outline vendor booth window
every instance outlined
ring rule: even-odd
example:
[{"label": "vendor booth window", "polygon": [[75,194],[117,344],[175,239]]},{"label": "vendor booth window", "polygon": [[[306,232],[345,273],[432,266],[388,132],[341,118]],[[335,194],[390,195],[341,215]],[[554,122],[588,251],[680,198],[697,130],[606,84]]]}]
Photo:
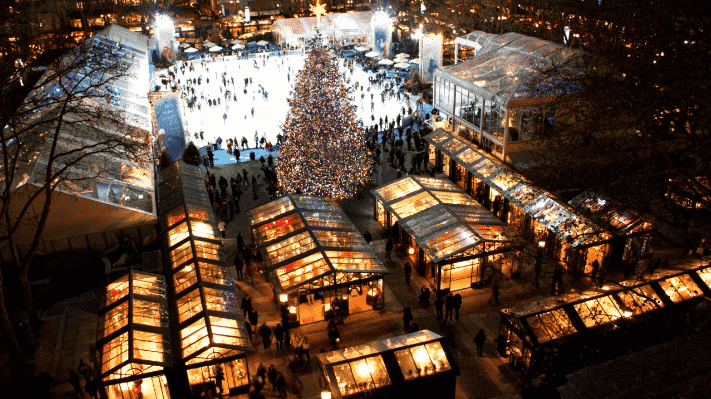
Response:
[{"label": "vendor booth window", "polygon": [[574,307],[586,327],[591,328],[612,322],[622,317],[622,313],[612,296],[606,296],[575,304]]},{"label": "vendor booth window", "polygon": [[202,393],[203,389],[207,386],[211,388],[215,385],[218,370],[221,370],[225,378],[222,384],[222,392],[229,392],[230,389],[241,387],[249,384],[249,376],[246,359],[235,359],[230,361],[216,364],[198,367],[187,370],[188,378],[190,384],[194,391]]},{"label": "vendor booth window", "polygon": [[170,397],[165,376],[154,376],[118,384],[108,385],[105,389],[109,399],[136,399],[140,397],[144,399],[170,399]]},{"label": "vendor booth window", "polygon": [[402,350],[395,351],[395,355],[402,372],[406,380],[414,379],[423,376],[430,375],[451,369],[441,345],[438,341],[429,344],[421,345]]},{"label": "vendor booth window", "polygon": [[701,295],[701,290],[688,274],[678,276],[669,278],[668,279],[659,281],[660,285],[670,299],[675,303],[681,302],[692,298]]},{"label": "vendor booth window", "polygon": [[378,221],[383,226],[387,225],[386,224],[386,215],[387,215],[382,203],[380,200],[377,199],[375,200],[376,204],[376,217]]},{"label": "vendor booth window", "polygon": [[432,168],[437,166],[437,151],[435,146],[433,145],[429,145],[428,148],[428,161]]},{"label": "vendor booth window", "polygon": [[345,396],[360,392],[364,392],[392,384],[391,382],[381,356],[372,357],[351,362],[336,366],[333,369],[339,388],[341,395]]}]

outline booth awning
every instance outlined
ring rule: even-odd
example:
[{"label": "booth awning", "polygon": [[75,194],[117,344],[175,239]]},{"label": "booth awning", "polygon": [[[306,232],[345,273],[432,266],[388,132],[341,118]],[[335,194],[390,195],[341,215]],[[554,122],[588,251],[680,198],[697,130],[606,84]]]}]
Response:
[{"label": "booth awning", "polygon": [[513,231],[459,187],[446,179],[416,176],[403,178],[371,192],[380,201],[385,209],[394,215],[400,225],[433,260],[437,262],[476,247],[476,252],[481,254],[495,250],[500,250],[505,246],[516,246],[525,244]]},{"label": "booth awning", "polygon": [[619,236],[648,232],[654,229],[653,224],[645,217],[634,211],[625,209],[618,204],[614,203],[610,200],[591,191],[585,191],[568,202],[570,205],[584,213],[600,224],[605,226],[614,233]]},{"label": "booth awning", "polygon": [[299,195],[289,195],[250,210],[250,219],[255,242],[262,253],[267,271],[275,271],[282,289],[286,291],[299,287],[333,273],[388,273],[371,247],[364,239],[342,210],[329,200],[318,197]]},{"label": "booth awning", "polygon": [[575,210],[569,205],[543,190],[534,187],[521,176],[470,143],[441,128],[424,137],[426,141],[463,166],[473,175],[494,189],[505,198],[541,224],[548,230],[558,236],[573,247],[586,247],[596,245],[612,239],[612,234]]},{"label": "booth awning", "polygon": [[210,205],[204,182],[204,176],[199,167],[181,163],[177,163],[162,172],[160,186],[162,218],[165,229],[165,239],[168,252],[166,269],[172,284],[175,300],[170,304],[177,319],[182,361],[188,366],[241,355],[252,348],[242,311],[239,306],[235,287],[223,253],[222,246],[216,227],[217,222]]},{"label": "booth awning", "polygon": [[[410,396],[402,394],[411,381],[416,381],[433,376],[446,373],[459,374],[457,369],[453,367],[442,345],[444,338],[428,330],[423,330],[417,332],[334,351],[317,354],[320,367],[325,376],[326,386],[337,399],[357,394],[378,397]],[[428,379],[429,383],[443,383],[443,381]],[[451,384],[457,383],[452,379]]]},{"label": "booth awning", "polygon": [[165,277],[158,275],[130,271],[128,274],[107,285],[102,299],[104,307],[98,318],[97,347],[101,358],[100,377],[103,382],[125,382],[156,375],[163,373],[166,367],[172,367],[173,361],[170,339]]},{"label": "booth awning", "polygon": [[[691,261],[693,267],[685,271],[665,269],[657,271],[648,279],[624,281],[617,286],[602,286],[603,292],[590,291],[568,294],[538,301],[501,312],[501,316],[515,326],[518,333],[529,342],[540,344],[573,336],[600,327],[611,327],[618,321],[652,313],[665,307],[686,302],[711,293],[711,269],[707,259],[703,262]],[[687,266],[680,266],[684,270]]]}]

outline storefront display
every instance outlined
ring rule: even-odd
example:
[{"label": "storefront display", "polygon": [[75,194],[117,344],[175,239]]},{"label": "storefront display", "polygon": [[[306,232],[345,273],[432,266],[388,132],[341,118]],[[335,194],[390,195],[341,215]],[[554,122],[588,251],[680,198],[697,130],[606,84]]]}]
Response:
[{"label": "storefront display", "polygon": [[409,245],[411,260],[420,274],[432,281],[438,291],[450,291],[467,288],[484,281],[496,270],[509,276],[520,272],[520,257],[518,253],[524,243],[522,239],[458,186],[445,179],[414,176],[406,177],[373,191],[376,215],[383,209],[387,220],[396,219],[405,234],[403,241]]},{"label": "storefront display", "polygon": [[[702,276],[711,270],[707,262],[690,261],[686,264],[676,265],[676,269],[659,270],[647,279],[624,281],[613,286],[603,285],[601,290],[567,294],[519,306],[515,309],[506,309],[500,312],[501,320],[498,351],[509,360],[510,365],[522,374],[537,373],[552,362],[550,353],[565,359],[564,363],[573,370],[584,359],[592,360],[585,351],[589,348],[595,349],[597,340],[607,349],[627,346],[616,344],[618,338],[623,342],[635,341],[636,334],[640,334],[638,338],[647,338],[653,333],[650,329],[656,317],[664,325],[673,314],[671,308],[692,303],[705,295],[711,294],[711,289]],[[620,328],[622,322],[626,328]],[[663,309],[670,309],[666,314]],[[550,348],[557,349],[551,353]]]},{"label": "storefront display", "polygon": [[[468,191],[479,203],[487,208],[524,238],[532,242],[544,242],[541,248],[569,269],[580,273],[596,259],[601,263],[615,252],[609,247],[615,238],[611,231],[590,219],[579,211],[545,191],[534,187],[524,178],[492,156],[461,139],[454,133],[439,129],[425,137],[431,151],[435,151],[438,162],[445,158],[453,160],[454,167],[447,170],[457,171],[446,175],[453,181],[471,180]],[[460,167],[468,172],[466,179],[460,176],[463,172]],[[442,171],[443,163],[434,165]]]},{"label": "storefront display", "polygon": [[262,255],[268,278],[277,296],[285,295],[281,302],[288,312],[291,323],[298,324],[312,323],[334,316],[343,316],[384,306],[382,275],[388,272],[372,249],[341,209],[332,202],[324,198],[300,195],[289,195],[250,210],[249,214],[254,241]]},{"label": "storefront display", "polygon": [[427,330],[417,332],[388,339],[317,355],[322,374],[329,389],[335,398],[358,397],[407,397],[428,397],[424,394],[435,394],[435,397],[453,398],[458,371],[454,368],[442,346],[443,338]]},{"label": "storefront display", "polygon": [[166,269],[173,293],[170,307],[174,322],[175,338],[179,340],[179,362],[186,370],[193,393],[202,394],[206,387],[215,392],[216,375],[223,374],[221,392],[235,392],[246,391],[250,382],[245,355],[252,350],[251,343],[232,277],[225,259],[221,242],[217,232],[215,215],[210,206],[202,173],[199,168],[191,165],[177,163],[162,172],[161,189],[161,208],[166,210],[162,217],[167,254]]},{"label": "storefront display", "polygon": [[144,399],[170,399],[164,370],[174,364],[171,349],[165,278],[159,275],[130,271],[128,274],[109,284],[104,292],[103,303],[105,307],[100,313],[97,334],[97,347],[101,360],[99,377],[110,399],[132,399],[138,397],[139,392]]}]

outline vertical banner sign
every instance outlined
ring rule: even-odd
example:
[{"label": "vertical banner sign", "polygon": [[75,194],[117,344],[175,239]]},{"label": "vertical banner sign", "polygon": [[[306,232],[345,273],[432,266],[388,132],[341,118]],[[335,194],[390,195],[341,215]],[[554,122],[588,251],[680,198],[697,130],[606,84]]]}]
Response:
[{"label": "vertical banner sign", "polygon": [[442,66],[443,56],[442,57],[443,47],[443,39],[441,35],[427,34],[429,35],[424,35],[420,41],[419,68],[420,76],[424,82],[431,82],[434,71]]},{"label": "vertical banner sign", "polygon": [[373,50],[382,54],[384,58],[388,58],[391,45],[392,36],[391,33],[391,20],[387,15],[379,13],[375,13],[372,20]]},{"label": "vertical banner sign", "polygon": [[245,8],[245,22],[250,22],[250,10],[248,6],[246,7]]}]

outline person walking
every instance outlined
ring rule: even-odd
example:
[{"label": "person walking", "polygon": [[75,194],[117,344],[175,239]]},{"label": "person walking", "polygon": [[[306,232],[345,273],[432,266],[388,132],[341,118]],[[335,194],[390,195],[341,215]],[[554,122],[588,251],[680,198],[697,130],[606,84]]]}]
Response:
[{"label": "person walking", "polygon": [[225,375],[223,370],[221,366],[217,364],[216,369],[215,381],[216,389],[219,389],[218,395],[222,396],[224,394],[223,383],[224,379],[225,381]]},{"label": "person walking", "polygon": [[257,310],[252,307],[247,313],[248,319],[252,325],[256,326],[257,324],[258,326],[258,314]]},{"label": "person walking", "polygon": [[340,332],[336,324],[333,319],[329,322],[327,329],[328,329],[328,336],[330,339],[333,347],[333,351],[338,349],[338,344],[340,341]]},{"label": "person walking", "polygon": [[274,394],[276,387],[277,372],[276,368],[274,364],[270,364],[269,368],[267,372],[267,378],[271,386],[271,393]]},{"label": "person walking", "polygon": [[462,299],[461,295],[458,293],[454,295],[453,304],[454,309],[455,313],[455,319],[458,323],[459,319],[459,314],[460,308],[462,304]]},{"label": "person walking", "polygon": [[446,312],[444,318],[445,321],[449,320],[452,316],[452,314],[454,306],[454,298],[451,292],[446,296],[445,301],[445,308]]},{"label": "person walking", "polygon": [[414,318],[411,311],[410,307],[406,305],[403,309],[403,317],[404,329],[406,332],[409,331],[411,322]]},{"label": "person walking", "polygon": [[81,386],[81,378],[79,374],[74,370],[73,369],[68,373],[70,374],[69,379],[70,383],[74,389],[75,390],[75,394],[80,396],[81,398],[83,395],[83,390]]},{"label": "person walking", "polygon": [[434,303],[436,308],[436,312],[438,321],[442,319],[443,316],[443,312],[444,300],[441,295],[438,295],[437,298]]},{"label": "person walking", "polygon": [[406,262],[404,266],[405,277],[405,281],[408,286],[410,285],[410,283],[412,268],[411,264],[408,262]]},{"label": "person walking", "polygon": [[599,261],[596,259],[592,262],[591,267],[591,283],[596,286],[597,286],[597,276],[599,271],[600,265]]},{"label": "person walking", "polygon": [[246,294],[243,298],[241,302],[241,308],[245,315],[252,309],[252,302],[250,294]]},{"label": "person walking", "polygon": [[269,348],[271,341],[270,341],[272,333],[271,329],[265,324],[267,323],[263,323],[261,327],[259,329],[259,334],[262,339],[262,342],[265,350]]},{"label": "person walking", "polygon": [[224,221],[221,217],[218,223],[218,228],[221,234],[221,238],[225,238],[225,234],[226,226]]},{"label": "person walking", "polygon": [[243,278],[243,273],[244,263],[239,252],[238,252],[235,257],[234,264],[236,270],[237,278],[240,282]]},{"label": "person walking", "polygon": [[286,380],[283,374],[279,371],[277,371],[277,377],[275,383],[279,398],[285,398],[287,397],[286,392],[286,386],[287,388]]},{"label": "person walking", "polygon": [[391,259],[391,253],[393,249],[393,242],[391,238],[388,238],[385,249],[386,251],[386,256],[388,261],[392,260]]},{"label": "person walking", "polygon": [[368,244],[370,244],[372,240],[372,236],[370,232],[367,229],[363,235],[363,237]]},{"label": "person walking", "polygon": [[483,355],[483,351],[486,339],[486,337],[485,333],[483,329],[480,329],[474,339],[476,345],[477,351],[478,356],[480,357]]},{"label": "person walking", "polygon": [[274,330],[275,341],[276,345],[277,351],[281,351],[283,347],[284,343],[284,329],[281,323],[277,323],[277,324]]},{"label": "person walking", "polygon": [[556,295],[557,293],[562,291],[562,269],[558,266],[557,265],[553,273],[552,282],[552,295]]},{"label": "person walking", "polygon": [[493,281],[492,290],[492,295],[491,302],[496,306],[500,305],[499,299],[500,289],[498,280]]}]

